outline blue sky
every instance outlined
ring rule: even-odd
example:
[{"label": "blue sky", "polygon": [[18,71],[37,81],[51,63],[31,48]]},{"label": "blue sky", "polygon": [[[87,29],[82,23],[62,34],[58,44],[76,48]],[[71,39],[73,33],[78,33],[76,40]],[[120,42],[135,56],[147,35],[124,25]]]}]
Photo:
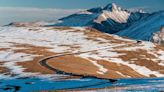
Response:
[{"label": "blue sky", "polygon": [[152,6],[155,10],[158,9],[162,9],[164,8],[163,4],[164,6],[164,0],[0,0],[0,7],[31,7],[48,8],[56,8],[73,9],[78,8],[82,9],[85,8],[83,9],[99,6],[103,6],[109,3],[115,2],[116,3],[120,5],[128,8],[131,7],[140,7],[144,6],[149,7],[151,8]]},{"label": "blue sky", "polygon": [[[44,20],[46,21],[55,20],[59,18],[70,14],[76,12],[80,10],[78,9],[87,9],[95,7],[104,6],[108,4],[113,2],[124,8],[144,8],[146,12],[147,11],[151,12],[155,11],[164,10],[164,0],[0,0],[0,25],[6,24],[10,22],[17,21],[33,21]],[[24,12],[25,11],[27,12]]]}]

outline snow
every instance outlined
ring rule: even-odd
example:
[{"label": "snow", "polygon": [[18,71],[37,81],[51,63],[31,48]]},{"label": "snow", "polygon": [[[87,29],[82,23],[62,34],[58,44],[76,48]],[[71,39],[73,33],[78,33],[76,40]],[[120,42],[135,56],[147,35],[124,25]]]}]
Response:
[{"label": "snow", "polygon": [[[133,43],[135,42],[135,40],[127,39],[121,37],[117,35],[112,34],[113,37],[118,40],[120,40]],[[105,34],[110,36],[111,36],[111,34]]]},{"label": "snow", "polygon": [[137,72],[148,77],[151,75],[149,74],[153,74],[157,76],[158,77],[163,77],[164,75],[159,73],[160,72],[155,71],[151,71],[151,70],[143,66],[136,65],[134,64],[130,64],[127,62],[126,62],[119,58],[110,58],[110,60],[109,58],[110,62],[120,63],[121,64],[129,66],[131,68]]},{"label": "snow", "polygon": [[92,12],[86,11],[82,11],[80,12],[76,13],[78,14],[94,14]]},{"label": "snow", "polygon": [[102,74],[106,73],[108,70],[105,68],[103,68],[105,67],[97,63],[97,61],[89,60],[90,62],[99,68],[99,72],[98,70],[97,73]]},{"label": "snow", "polygon": [[123,30],[129,27],[134,23],[135,25],[135,22],[141,20],[149,15],[148,13],[136,12],[131,12],[125,9],[122,9],[115,4],[113,4],[115,3],[109,4],[105,7],[102,7],[94,8],[84,11],[79,12],[63,18],[59,19],[59,21],[63,21],[62,22],[54,24],[49,26],[67,26],[65,27],[71,26],[75,26],[73,27],[79,26],[83,27],[88,26],[96,29],[100,31],[108,33],[112,33],[113,34]]},{"label": "snow", "polygon": [[120,9],[122,8],[119,7],[114,3],[107,5],[103,10],[101,14],[99,15],[97,19],[94,20],[94,22],[101,24],[101,22],[106,21],[109,19],[111,19],[115,21],[115,22],[122,23],[127,23],[127,21],[130,15],[131,14],[126,11]]},{"label": "snow", "polygon": [[[100,49],[103,47],[104,49],[108,46],[111,46],[108,44],[100,44],[97,42],[91,40],[85,39],[88,37],[82,32],[86,29],[85,28],[79,27],[72,27],[72,29],[65,30],[61,32],[61,30],[55,29],[52,30],[51,27],[46,28],[44,27],[34,27],[36,28],[30,27],[0,27],[0,47],[3,48],[9,48],[9,50],[1,51],[0,52],[0,61],[1,61],[5,62],[3,66],[11,70],[12,73],[16,74],[20,74],[20,76],[29,75],[35,75],[35,74],[31,73],[27,73],[23,72],[24,70],[24,68],[15,64],[18,62],[21,62],[32,61],[35,56],[36,58],[36,55],[29,54],[23,53],[17,53],[13,51],[17,49],[26,49],[13,46],[16,44],[27,44],[35,46],[43,46],[49,48],[50,48],[49,51],[57,53],[69,52],[73,52],[84,51]],[[78,49],[71,49],[70,45],[71,46],[75,44],[81,47]],[[75,30],[81,30],[77,32],[72,32]],[[61,44],[64,45],[69,45],[67,46],[60,46]],[[105,68],[104,71],[101,66],[101,72],[102,70],[105,72]],[[104,40],[106,39],[102,39],[100,40]],[[36,31],[33,30],[38,30]],[[37,75],[38,75],[37,73],[36,74]]]},{"label": "snow", "polygon": [[[152,40],[159,41],[161,38],[160,34],[162,34],[162,31],[159,35],[158,32],[160,31],[160,29],[164,24],[164,13],[162,10],[161,12],[157,12],[150,15],[150,16],[136,22],[131,26],[123,30],[116,33],[115,34],[117,35],[126,37],[138,40],[143,40],[148,41]],[[156,33],[158,34],[154,35],[154,38],[153,35],[155,33]]]},{"label": "snow", "polygon": [[76,13],[67,17],[63,17],[65,18],[60,19],[60,22],[53,25],[51,26],[71,26],[69,27],[74,26],[76,26],[74,27],[79,26],[86,26],[86,24],[87,24],[98,16],[98,14],[94,13],[93,14],[89,12],[83,11],[82,12]]},{"label": "snow", "polygon": [[102,42],[110,42],[110,40],[108,40],[101,38],[97,38],[97,40],[100,40]]},{"label": "snow", "polygon": [[[128,46],[123,48],[117,49],[120,50],[133,51],[137,51],[137,50],[142,48],[143,49],[148,51],[153,50],[155,49],[153,48],[157,46],[153,45],[155,44],[150,42],[144,41],[141,42],[143,43],[136,43],[136,45],[134,46],[128,47]],[[127,45],[128,45],[128,44],[127,43]]]},{"label": "snow", "polygon": [[33,60],[33,58],[34,56],[29,54],[21,53],[16,53],[8,51],[0,51],[0,61],[5,61],[3,62],[12,61],[21,62]]},{"label": "snow", "polygon": [[[118,58],[119,56],[124,55],[126,54],[121,54],[114,52],[112,52],[112,47],[111,49],[107,50],[109,49],[103,50],[99,50],[95,53],[97,54],[87,53],[81,54],[78,56],[85,58],[93,58],[97,60],[105,60],[107,61],[116,63],[121,64],[128,66],[134,70],[135,71],[139,73],[148,77],[151,75],[149,74],[153,74],[157,76],[158,77],[163,77],[164,75],[159,73],[158,71],[153,71],[147,68],[148,67],[141,66],[134,64],[132,64],[128,63],[132,61],[124,61],[120,58]],[[136,51],[138,49],[143,49],[148,51],[150,50],[154,50],[155,45],[153,43],[149,42],[143,42],[140,46],[132,47],[127,47],[119,49],[116,50],[120,50],[131,51]],[[159,58],[159,60],[163,60],[163,56],[161,56],[156,58]],[[158,53],[162,53],[160,54],[164,55],[163,51],[159,51]],[[137,60],[137,58],[134,58],[134,60]],[[158,63],[161,65],[162,65],[162,63]],[[152,52],[153,54],[155,53],[153,52]]]},{"label": "snow", "polygon": [[3,66],[11,70],[10,72],[14,74],[22,74],[24,69],[25,68],[20,67],[22,66],[18,66],[14,63],[16,62],[11,61],[13,62],[8,62],[4,63],[4,65]]},{"label": "snow", "polygon": [[[133,63],[133,60],[137,60],[138,56],[130,60],[132,61],[123,61],[119,56],[126,55],[125,53],[119,53],[116,51],[136,51],[140,49],[147,51],[148,54],[152,54],[156,58],[152,58],[155,62],[162,66],[163,66],[164,62],[164,51],[161,50],[157,51],[155,49],[156,45],[150,42],[142,41],[142,43],[136,43],[136,41],[122,38],[115,35],[103,34],[109,36],[113,38],[111,40],[107,40],[103,38],[100,37],[94,38],[95,40],[89,40],[87,35],[84,34],[85,30],[85,27],[71,27],[71,29],[56,29],[52,27],[34,27],[36,28],[30,27],[0,27],[0,48],[9,48],[8,50],[0,51],[0,61],[4,62],[4,66],[11,70],[12,73],[17,74],[21,74],[21,76],[28,75],[37,75],[41,76],[40,74],[26,73],[23,72],[24,68],[15,64],[18,62],[27,62],[33,60],[33,58],[37,56],[36,55],[23,53],[14,52],[14,50],[19,49],[26,49],[13,46],[16,44],[27,44],[35,46],[41,46],[49,48],[48,50],[55,53],[69,53],[84,52],[88,52],[77,55],[79,57],[88,59],[92,58],[98,60],[104,60],[108,62],[113,62],[118,64],[122,64],[128,66],[137,72],[146,76],[153,74],[159,77],[163,77],[164,75],[159,73],[158,71],[152,71],[146,67],[133,64],[129,64],[131,62]],[[97,61],[93,60],[89,61],[99,69],[100,70],[96,72],[102,75],[108,71],[107,69],[102,66],[102,65],[97,63]],[[124,43],[112,43],[112,40],[121,41]],[[70,46],[81,46],[78,48],[73,48]],[[100,42],[106,42],[104,43],[99,44],[101,43]],[[60,45],[65,45],[63,46]]]},{"label": "snow", "polygon": [[126,76],[125,75],[118,71],[115,72],[122,76]]},{"label": "snow", "polygon": [[32,59],[36,56],[24,53],[15,53],[12,51],[0,51],[0,61],[5,63],[1,66],[8,68],[6,69],[10,69],[11,73],[17,74],[21,74],[21,75],[25,73],[23,73],[24,69],[24,68],[15,64],[18,62],[22,62],[29,61],[34,60]]},{"label": "snow", "polygon": [[157,57],[162,61],[163,61],[164,64],[164,51],[161,50],[156,53],[161,54]]},{"label": "snow", "polygon": [[115,52],[107,50],[101,50],[97,51],[97,52],[100,57],[109,57],[107,58],[113,57],[117,57],[122,55],[126,55],[124,54],[122,54]]},{"label": "snow", "polygon": [[130,13],[125,12],[127,11],[121,11],[115,10],[111,12],[107,11],[102,11],[104,12],[100,15],[98,17],[95,21],[94,19],[95,22],[101,24],[101,22],[106,21],[108,20],[106,19],[111,19],[115,21],[115,22],[122,23],[127,23],[127,21],[130,15]]},{"label": "snow", "polygon": [[85,31],[83,30],[87,31],[86,30],[85,27],[70,27],[72,28],[76,30],[76,29],[81,31]]},{"label": "snow", "polygon": [[[14,28],[8,29],[8,32],[4,33],[3,32],[5,31],[2,31],[0,32],[0,36],[6,36],[1,38],[2,44],[5,43],[4,45],[6,45],[6,42],[14,42],[18,44],[31,44],[37,46],[41,46],[53,48],[49,51],[60,52],[62,52],[67,50],[70,48],[66,47],[57,46],[60,45],[62,43],[66,44],[64,45],[68,45],[79,44],[82,48],[80,49],[85,50],[96,49],[101,47],[104,45],[100,45],[96,46],[97,44],[97,42],[95,42],[87,40],[85,34],[84,36],[82,32],[68,32],[71,30],[68,30],[61,32],[57,30],[56,31],[52,30],[45,31],[48,29],[42,28],[36,28],[40,30],[38,34],[38,31],[29,31],[28,28],[16,28],[12,27]],[[75,29],[83,30],[85,29],[77,27]],[[6,47],[11,47],[9,46],[3,46]],[[90,44],[91,43],[93,44]]]},{"label": "snow", "polygon": [[153,33],[153,35],[151,39],[151,41],[152,41],[159,44],[163,44],[164,40],[164,27],[161,27],[161,30],[155,33]]}]

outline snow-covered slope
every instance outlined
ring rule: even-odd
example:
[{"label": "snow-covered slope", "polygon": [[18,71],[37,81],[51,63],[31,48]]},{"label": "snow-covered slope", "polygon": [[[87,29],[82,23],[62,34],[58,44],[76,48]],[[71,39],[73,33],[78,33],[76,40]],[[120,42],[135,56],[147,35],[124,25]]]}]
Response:
[{"label": "snow-covered slope", "polygon": [[112,5],[110,4],[105,7],[104,8],[102,12],[97,18],[98,19],[94,20],[96,23],[100,23],[100,24],[104,21],[108,21],[106,20],[111,19],[115,21],[115,22],[122,23],[126,23],[130,15],[131,14],[125,11],[122,11],[120,7],[117,7],[117,5],[113,3]]},{"label": "snow-covered slope", "polygon": [[160,30],[161,31],[159,31],[155,33],[154,32],[152,38],[151,36],[151,41],[156,43],[164,45],[164,26],[162,26]]},{"label": "snow-covered slope", "polygon": [[150,16],[142,20],[138,21],[134,24],[128,28],[117,33],[116,34],[120,36],[123,36],[128,37],[133,39],[144,40],[148,41],[152,39],[153,35],[153,33],[155,33],[161,30],[160,29],[163,25],[164,27],[164,11],[159,11],[161,12],[156,12],[150,15],[148,15]]},{"label": "snow-covered slope", "polygon": [[[65,71],[63,72],[84,75],[88,75],[97,77],[102,78],[135,78],[140,77],[138,78],[145,77],[164,77],[164,47],[154,44],[150,42],[144,42],[138,43],[134,40],[125,39],[114,35],[110,35],[105,33],[100,32],[94,29],[89,28],[75,27],[0,27],[0,78],[26,77],[33,76],[46,78],[48,77],[53,78],[57,78],[62,75],[55,74],[51,69],[45,67],[40,64],[40,60],[48,57],[47,64],[51,67],[56,68],[54,69]],[[57,56],[53,58],[48,58],[55,55]]]},{"label": "snow-covered slope", "polygon": [[48,22],[42,21],[39,21],[35,22],[13,22],[7,25],[4,26],[20,27],[31,27],[29,26],[34,27],[41,27],[42,26],[54,24],[56,22]]},{"label": "snow-covered slope", "polygon": [[77,13],[64,18],[59,19],[59,23],[55,24],[55,26],[86,26],[87,24],[88,23],[96,18],[99,14],[100,13],[96,10],[98,9],[99,11],[99,8],[95,8],[97,9],[93,9],[86,11],[82,11]]},{"label": "snow-covered slope", "polygon": [[94,8],[84,11],[79,12],[77,13],[64,18],[58,19],[61,21],[58,23],[50,26],[53,26],[85,26],[89,26],[97,29],[103,32],[111,33],[115,33],[128,27],[134,22],[142,19],[148,16],[149,14],[141,12],[131,12],[127,10],[122,9],[114,3],[110,4],[109,4],[103,8],[102,7]]}]

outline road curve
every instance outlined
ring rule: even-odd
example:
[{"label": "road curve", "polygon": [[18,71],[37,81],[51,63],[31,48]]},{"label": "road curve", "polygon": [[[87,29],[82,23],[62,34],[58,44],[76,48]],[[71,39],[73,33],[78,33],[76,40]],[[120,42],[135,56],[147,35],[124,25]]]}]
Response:
[{"label": "road curve", "polygon": [[112,83],[116,82],[118,80],[114,79],[102,78],[95,77],[97,76],[85,75],[79,74],[67,73],[67,72],[56,69],[53,67],[52,67],[49,65],[47,63],[48,60],[54,58],[68,55],[76,55],[89,52],[100,50],[107,50],[111,48],[112,47],[105,47],[107,48],[102,48],[94,50],[80,52],[72,53],[59,54],[51,56],[44,58],[39,61],[39,64],[44,67],[57,73],[58,74],[70,75],[74,76],[78,76],[84,78],[93,78],[104,79],[108,80]]}]

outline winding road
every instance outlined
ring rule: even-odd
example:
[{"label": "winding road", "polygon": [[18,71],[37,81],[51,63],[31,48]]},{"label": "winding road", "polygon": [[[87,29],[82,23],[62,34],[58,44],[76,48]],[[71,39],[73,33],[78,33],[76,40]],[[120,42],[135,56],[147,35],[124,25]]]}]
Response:
[{"label": "winding road", "polygon": [[47,64],[47,61],[50,59],[59,57],[69,55],[76,55],[86,53],[95,51],[100,50],[105,50],[112,49],[110,48],[114,46],[112,46],[110,47],[102,48],[94,50],[87,51],[83,51],[74,53],[70,53],[60,54],[55,55],[44,58],[39,61],[40,65],[46,67],[46,68],[55,72],[58,74],[62,74],[66,75],[77,76],[84,78],[95,78],[108,80],[112,83],[116,82],[118,80],[114,79],[102,78],[95,77],[97,76],[85,75],[79,74],[67,73],[67,72],[56,69],[55,68],[50,66],[50,65]]}]

